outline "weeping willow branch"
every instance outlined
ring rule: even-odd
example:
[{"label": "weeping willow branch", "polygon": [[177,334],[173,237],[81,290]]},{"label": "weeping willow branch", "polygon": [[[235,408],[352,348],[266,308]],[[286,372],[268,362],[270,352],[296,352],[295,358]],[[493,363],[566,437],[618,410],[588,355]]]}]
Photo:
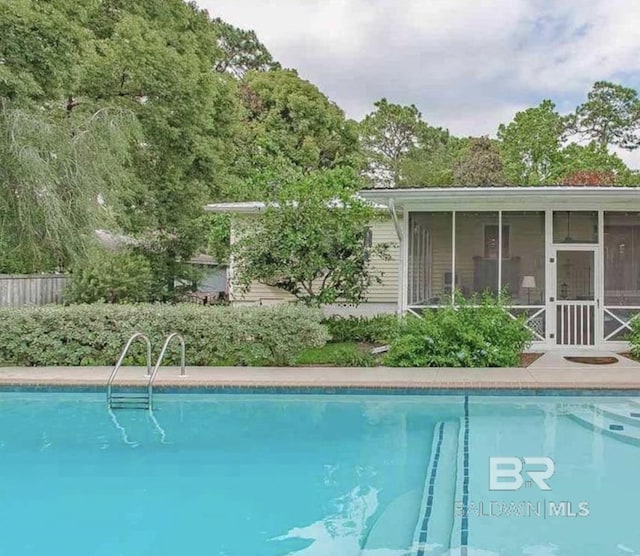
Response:
[{"label": "weeping willow branch", "polygon": [[26,111],[2,106],[0,110],[0,272],[36,272],[68,267],[85,254],[92,240],[94,229],[107,226],[112,215],[110,202],[132,179],[129,167],[132,148],[138,141],[137,125],[132,115],[122,111],[105,109],[89,114],[73,113],[71,117],[57,118],[45,112]]}]

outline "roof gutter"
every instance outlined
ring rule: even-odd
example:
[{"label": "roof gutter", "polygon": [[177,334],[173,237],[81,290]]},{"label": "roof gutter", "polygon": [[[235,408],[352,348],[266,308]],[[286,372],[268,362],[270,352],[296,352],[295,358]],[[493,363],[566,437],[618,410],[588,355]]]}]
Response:
[{"label": "roof gutter", "polygon": [[398,218],[396,210],[394,200],[389,198],[387,205],[387,207],[391,216],[394,227],[399,240],[401,243],[403,240],[403,231]]}]

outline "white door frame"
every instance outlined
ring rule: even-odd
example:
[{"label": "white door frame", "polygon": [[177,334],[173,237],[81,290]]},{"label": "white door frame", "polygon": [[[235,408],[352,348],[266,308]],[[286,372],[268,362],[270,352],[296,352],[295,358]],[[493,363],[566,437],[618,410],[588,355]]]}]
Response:
[{"label": "white door frame", "polygon": [[[573,347],[596,348],[600,347],[603,341],[602,301],[603,287],[602,258],[602,243],[566,243],[562,244],[550,244],[547,261],[548,280],[547,313],[549,320],[548,339],[551,345],[559,348],[564,347]],[[593,253],[594,264],[593,269],[594,301],[569,301],[568,304],[579,306],[594,306],[593,331],[593,344],[560,344],[557,335],[557,307],[559,303],[557,288],[557,264],[559,251],[580,251]]]}]

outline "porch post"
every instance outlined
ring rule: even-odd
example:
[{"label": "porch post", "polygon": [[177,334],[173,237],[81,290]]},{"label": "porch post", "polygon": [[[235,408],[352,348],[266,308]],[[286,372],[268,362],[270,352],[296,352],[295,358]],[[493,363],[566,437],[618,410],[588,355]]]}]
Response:
[{"label": "porch post", "polygon": [[399,283],[399,304],[400,314],[404,314],[407,310],[408,268],[409,240],[410,242],[409,225],[409,212],[406,207],[403,210],[403,220],[402,224],[403,232],[403,240],[401,243],[401,259]]},{"label": "porch post", "polygon": [[553,210],[548,208],[545,212],[545,302],[544,300],[546,320],[545,342],[549,348],[556,344],[556,319],[555,304],[549,300],[557,295],[555,284],[556,275],[555,270],[555,258],[553,263],[551,263],[551,258],[553,254]]},{"label": "porch post", "polygon": [[594,283],[594,289],[596,304],[594,316],[594,347],[601,347],[604,342],[605,335],[604,330],[604,306],[605,302],[604,295],[604,266],[605,262],[604,249],[604,210],[598,209],[598,246],[595,254]]},{"label": "porch post", "polygon": [[503,232],[502,215],[503,211],[499,209],[498,214],[498,262],[497,260],[498,272],[497,271],[498,278],[497,291],[498,299],[502,300],[502,271],[503,249]]},{"label": "porch post", "polygon": [[452,253],[451,276],[451,305],[455,304],[456,286],[456,212],[454,209],[452,212]]}]

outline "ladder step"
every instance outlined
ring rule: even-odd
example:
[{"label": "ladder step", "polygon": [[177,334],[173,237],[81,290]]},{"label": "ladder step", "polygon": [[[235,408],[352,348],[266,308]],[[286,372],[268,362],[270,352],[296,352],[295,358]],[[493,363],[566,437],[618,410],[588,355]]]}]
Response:
[{"label": "ladder step", "polygon": [[134,394],[130,395],[124,394],[112,394],[110,399],[125,399],[129,400],[138,399],[147,399],[149,398],[148,394]]}]

